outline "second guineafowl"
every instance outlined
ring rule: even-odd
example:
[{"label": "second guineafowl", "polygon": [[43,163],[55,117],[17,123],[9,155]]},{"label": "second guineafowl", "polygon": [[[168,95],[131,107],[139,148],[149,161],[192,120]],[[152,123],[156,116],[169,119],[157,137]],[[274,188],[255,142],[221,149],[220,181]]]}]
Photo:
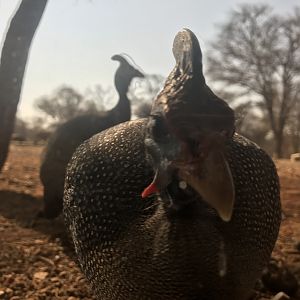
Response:
[{"label": "second guineafowl", "polygon": [[129,86],[133,78],[138,77],[145,77],[142,73],[131,65],[128,62],[122,55],[114,55],[111,60],[119,61],[120,65],[115,74],[115,86],[119,95],[119,99],[117,104],[112,110],[99,113],[81,115],[70,120],[60,126],[50,138],[43,155],[40,171],[40,176],[44,189],[44,208],[40,215],[49,218],[55,218],[61,213],[62,209],[64,181],[67,164],[76,148],[85,140],[99,132],[120,123],[130,120],[131,116],[131,108],[130,101],[127,96]]},{"label": "second guineafowl", "polygon": [[234,113],[226,103],[215,95],[206,84],[202,72],[202,55],[197,39],[191,31],[185,29],[175,37],[173,51],[177,64],[166,81],[165,86],[155,101],[149,118],[121,124],[92,137],[78,148],[69,163],[66,180],[64,200],[64,214],[73,241],[80,266],[98,298],[104,300],[248,300],[255,283],[269,259],[278,234],[281,213],[278,176],[274,164],[269,156],[255,144],[234,132]]}]

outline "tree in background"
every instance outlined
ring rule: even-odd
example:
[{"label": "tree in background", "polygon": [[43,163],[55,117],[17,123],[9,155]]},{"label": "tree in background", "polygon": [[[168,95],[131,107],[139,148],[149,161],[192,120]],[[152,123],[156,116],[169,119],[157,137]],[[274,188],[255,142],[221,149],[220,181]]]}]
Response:
[{"label": "tree in background", "polygon": [[[45,95],[39,98],[35,102],[35,107],[44,115],[43,123],[41,126],[43,131],[53,131],[57,125],[61,124],[79,115],[90,113],[95,113],[111,109],[115,94],[115,92],[111,87],[105,88],[99,84],[92,87],[87,88],[83,94],[72,87],[64,85],[59,87],[49,95]],[[149,115],[153,100],[163,86],[164,79],[163,76],[153,74],[151,75],[147,75],[145,80],[134,81],[129,91],[132,106],[136,117],[146,117]],[[39,126],[37,121],[34,127]]]},{"label": "tree in background", "polygon": [[261,111],[261,109],[254,100],[248,97],[243,97],[248,95],[246,95],[236,91],[227,91],[223,89],[217,89],[214,91],[221,99],[226,99],[230,106],[234,109],[235,113],[236,123],[235,122],[237,132],[259,144],[260,146],[270,153],[272,153],[274,148],[272,134],[269,127],[267,123],[266,116]]},{"label": "tree in background", "polygon": [[17,117],[15,119],[15,124],[13,132],[12,137],[11,139],[17,141],[23,141],[27,140],[28,136],[28,123],[23,120]]},{"label": "tree in background", "polygon": [[43,112],[46,117],[50,117],[51,121],[58,124],[66,121],[78,115],[81,111],[81,105],[83,101],[83,96],[73,88],[68,86],[61,86],[50,95],[43,96],[36,100],[35,104],[38,109]]},{"label": "tree in background", "polygon": [[5,162],[7,157],[11,137],[14,127],[15,116],[20,96],[21,89],[30,46],[35,32],[39,24],[48,0],[23,0],[11,21],[10,25],[7,32],[2,49],[0,67],[0,172]]},{"label": "tree in background", "polygon": [[290,121],[288,125],[289,133],[291,137],[292,151],[296,153],[296,152],[300,152],[300,101],[297,101],[297,103],[294,110],[292,112]]},{"label": "tree in background", "polygon": [[34,117],[27,126],[27,140],[34,143],[35,144],[41,143],[45,143],[48,139],[52,133],[51,127],[51,125],[49,129],[49,125],[45,124],[44,119],[45,118],[39,117]]},{"label": "tree in background", "polygon": [[39,98],[35,101],[35,105],[38,110],[43,113],[45,118],[44,123],[48,125],[48,130],[52,131],[56,126],[65,122],[68,120],[80,115],[88,113],[95,113],[106,110],[112,99],[113,92],[111,87],[106,89],[99,84],[91,88],[88,88],[86,92],[82,94],[74,88],[66,85],[61,86],[49,95],[45,95]]},{"label": "tree in background", "polygon": [[88,112],[100,111],[104,111],[108,109],[111,105],[113,101],[113,99],[116,95],[114,89],[111,87],[104,88],[102,85],[98,84],[94,86],[87,88],[87,89],[84,95],[85,101],[84,110]]},{"label": "tree in background", "polygon": [[142,118],[149,116],[151,109],[153,100],[162,88],[164,83],[165,78],[163,76],[156,74],[149,74],[145,76],[145,80],[139,80],[139,85],[132,85],[134,89],[130,89],[129,94],[130,92],[130,97],[135,117]]},{"label": "tree in background", "polygon": [[219,33],[208,54],[208,72],[211,79],[224,84],[224,89],[228,86],[234,87],[240,95],[254,96],[263,112],[267,118],[275,140],[275,152],[278,158],[283,156],[283,141],[284,133],[292,111],[299,99],[300,93],[300,22],[300,10],[296,8],[292,15],[283,17],[273,14],[270,7],[261,5],[241,5],[238,10],[232,12],[227,22],[221,25]]},{"label": "tree in background", "polygon": [[134,115],[138,118],[145,118],[149,116],[151,112],[152,104],[152,102],[148,101],[147,102],[143,102],[140,104],[136,105],[135,109],[134,110]]}]

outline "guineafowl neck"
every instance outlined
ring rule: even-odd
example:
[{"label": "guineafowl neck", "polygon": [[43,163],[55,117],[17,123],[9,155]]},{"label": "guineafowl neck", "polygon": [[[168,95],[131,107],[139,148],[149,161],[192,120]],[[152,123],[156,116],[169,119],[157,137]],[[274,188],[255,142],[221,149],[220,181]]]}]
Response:
[{"label": "guineafowl neck", "polygon": [[117,80],[117,78],[116,77],[115,83],[116,89],[119,95],[119,99],[117,104],[114,108],[113,111],[115,118],[118,123],[124,122],[130,120],[131,116],[131,111],[130,102],[127,96],[127,94],[130,82],[122,80]]}]

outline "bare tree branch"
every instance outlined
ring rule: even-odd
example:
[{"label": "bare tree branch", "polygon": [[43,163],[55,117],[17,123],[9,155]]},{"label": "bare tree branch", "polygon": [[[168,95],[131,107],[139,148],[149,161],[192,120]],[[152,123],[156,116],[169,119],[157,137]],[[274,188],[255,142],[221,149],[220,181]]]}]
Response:
[{"label": "bare tree branch", "polygon": [[219,33],[208,54],[208,73],[213,80],[222,82],[227,85],[236,87],[250,93],[254,93],[261,97],[263,101],[264,110],[267,114],[270,126],[276,141],[276,150],[277,156],[282,157],[283,133],[292,110],[298,98],[299,90],[300,50],[300,11],[297,7],[291,16],[284,17],[273,14],[271,7],[264,5],[241,5],[238,10],[232,12],[227,22],[219,27]]}]

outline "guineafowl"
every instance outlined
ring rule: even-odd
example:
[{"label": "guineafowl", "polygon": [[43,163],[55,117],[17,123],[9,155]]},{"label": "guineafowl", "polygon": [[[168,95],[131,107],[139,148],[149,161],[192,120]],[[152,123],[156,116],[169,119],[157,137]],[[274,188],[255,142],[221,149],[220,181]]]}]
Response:
[{"label": "guineafowl", "polygon": [[126,59],[120,55],[114,55],[111,60],[119,61],[120,65],[115,74],[115,86],[119,95],[119,99],[117,104],[112,110],[105,112],[81,115],[70,120],[60,126],[50,138],[43,155],[40,171],[40,175],[41,181],[44,187],[44,210],[38,215],[48,218],[54,218],[58,216],[62,210],[64,180],[67,164],[76,148],[85,140],[99,132],[120,123],[130,120],[131,116],[131,109],[130,102],[127,96],[129,86],[133,78],[137,77],[141,78],[145,76],[138,70],[128,63]]},{"label": "guineafowl", "polygon": [[191,31],[185,29],[175,36],[173,49],[176,65],[155,101],[149,118],[123,123],[94,136],[81,145],[74,154],[68,166],[64,197],[64,211],[65,219],[73,241],[80,266],[98,298],[102,300],[197,300],[244,300],[249,298],[256,281],[260,276],[263,268],[268,261],[277,237],[280,223],[280,199],[278,178],[275,167],[270,157],[254,143],[235,133],[233,112],[227,104],[213,93],[206,84],[202,72],[202,55],[197,39]]}]

